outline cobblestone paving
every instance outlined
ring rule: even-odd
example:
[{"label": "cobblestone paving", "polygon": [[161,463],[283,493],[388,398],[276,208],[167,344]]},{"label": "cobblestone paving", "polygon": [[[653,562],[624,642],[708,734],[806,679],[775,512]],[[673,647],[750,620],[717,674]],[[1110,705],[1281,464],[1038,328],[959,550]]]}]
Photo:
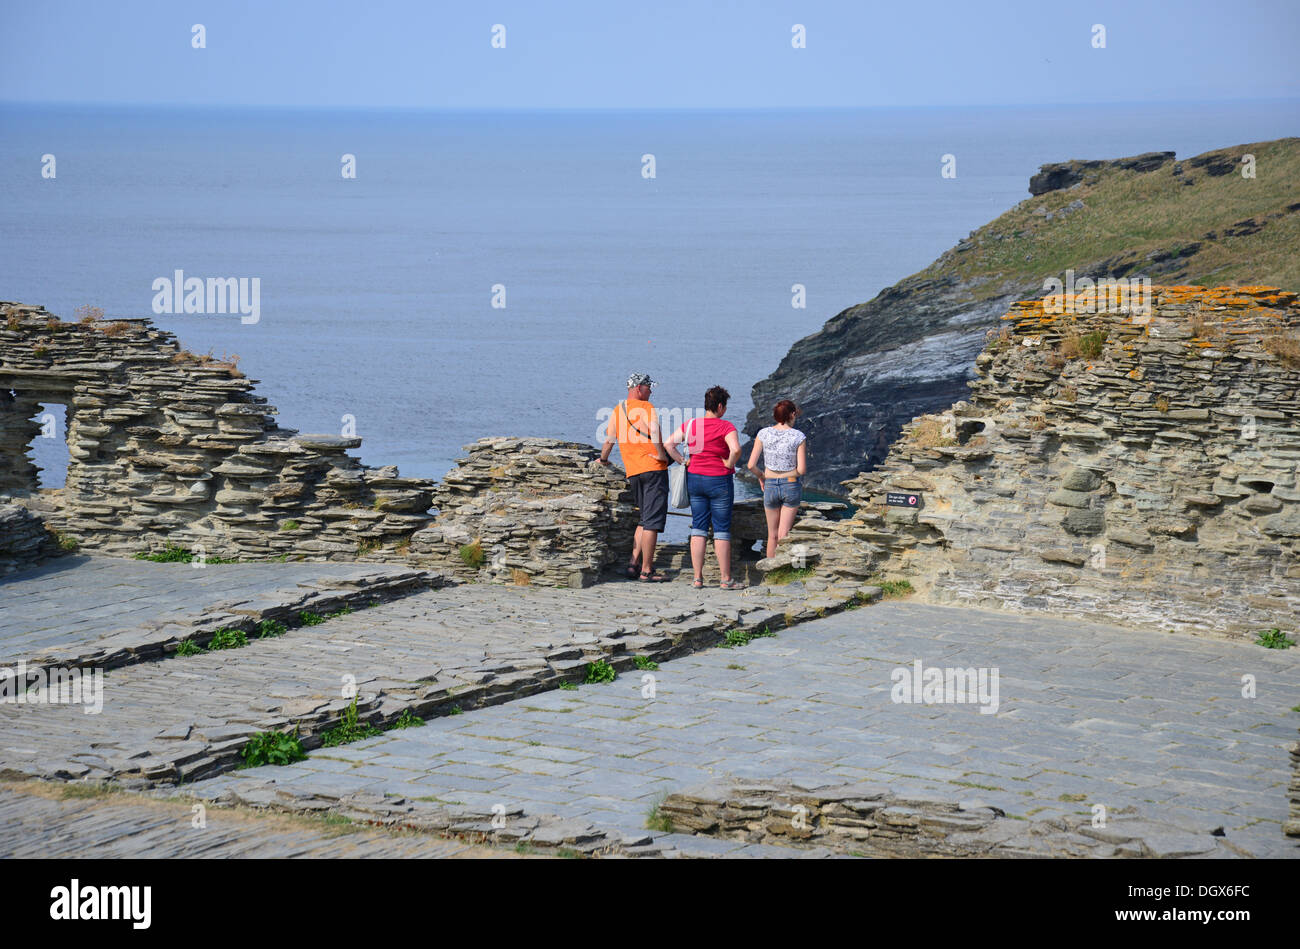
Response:
[{"label": "cobblestone paving", "polygon": [[[407,707],[424,716],[525,695],[578,676],[589,660],[604,657],[628,664],[632,653],[668,654],[718,639],[717,629],[807,618],[844,601],[799,587],[695,591],[686,583],[668,585],[613,582],[582,590],[476,585],[423,592],[289,632],[279,639],[252,640],[247,647],[126,665],[105,675],[103,713],[89,715],[73,704],[0,704],[0,771],[50,778],[100,778],[129,775],[152,781],[190,780],[239,763],[236,754],[251,733],[297,725],[307,737],[336,722],[350,700],[343,695],[345,682],[355,682],[362,714],[389,723]],[[165,598],[179,565],[132,564],[161,576],[155,598]],[[216,575],[238,565],[220,565],[191,572]],[[100,584],[101,603],[112,603],[99,575],[87,582]],[[82,613],[72,612],[70,623],[83,625]]]},{"label": "cobblestone paving", "polygon": [[422,858],[511,857],[515,854],[497,847],[477,846],[416,833],[396,833],[302,818],[292,818],[208,807],[203,828],[192,825],[196,815],[189,804],[157,801],[126,794],[67,799],[19,784],[0,785],[0,858],[120,857],[129,858],[320,858],[415,857]]},{"label": "cobblestone paving", "polygon": [[[488,810],[495,806],[588,821],[629,834],[644,829],[647,812],[663,795],[723,776],[822,783],[869,780],[903,792],[981,800],[1014,816],[1035,819],[1090,814],[1094,804],[1207,832],[1222,826],[1229,842],[1257,856],[1300,856],[1279,829],[1286,815],[1287,745],[1294,739],[1300,693],[1300,655],[1247,644],[1128,630],[1095,624],[890,601],[807,623],[740,648],[707,650],[665,663],[655,675],[655,696],[643,697],[642,672],[625,673],[612,684],[549,692],[316,754],[295,766],[234,772],[190,786],[203,797],[221,794],[339,797],[356,792],[426,798]],[[986,715],[970,704],[897,704],[891,701],[891,672],[918,659],[928,666],[994,668],[1000,671],[1000,711]],[[1257,698],[1242,698],[1242,675],[1256,677]]]}]

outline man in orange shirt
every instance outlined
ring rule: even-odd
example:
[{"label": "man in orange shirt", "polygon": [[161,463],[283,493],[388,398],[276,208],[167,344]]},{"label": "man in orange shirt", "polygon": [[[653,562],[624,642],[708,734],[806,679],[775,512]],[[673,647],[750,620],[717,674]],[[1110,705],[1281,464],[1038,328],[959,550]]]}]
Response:
[{"label": "man in orange shirt", "polygon": [[666,525],[669,485],[667,470],[671,460],[663,447],[659,421],[653,405],[648,401],[654,383],[646,373],[636,371],[628,378],[628,398],[617,406],[607,425],[600,462],[608,467],[611,450],[617,442],[626,474],[640,511],[640,523],[636,530],[631,558],[626,572],[629,579],[638,576],[644,582],[662,582],[668,578],[653,569],[657,537]]}]

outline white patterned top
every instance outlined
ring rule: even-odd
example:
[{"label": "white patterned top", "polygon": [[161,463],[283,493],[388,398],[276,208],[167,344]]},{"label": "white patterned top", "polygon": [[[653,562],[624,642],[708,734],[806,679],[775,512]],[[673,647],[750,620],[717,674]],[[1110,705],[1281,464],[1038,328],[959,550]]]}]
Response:
[{"label": "white patterned top", "polygon": [[789,471],[797,468],[797,449],[807,438],[801,430],[790,428],[784,429],[773,426],[768,426],[759,431],[756,437],[763,445],[762,457],[765,467],[774,471]]}]

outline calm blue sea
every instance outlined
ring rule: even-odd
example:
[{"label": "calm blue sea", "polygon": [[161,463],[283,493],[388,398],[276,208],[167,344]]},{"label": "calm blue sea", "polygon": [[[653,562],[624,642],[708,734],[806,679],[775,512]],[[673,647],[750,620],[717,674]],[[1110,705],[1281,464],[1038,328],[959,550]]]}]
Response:
[{"label": "calm blue sea", "polygon": [[[150,315],[154,280],[182,269],[188,276],[261,278],[261,321],[248,326],[232,315],[163,315],[155,319],[195,352],[233,353],[279,411],[280,424],[307,432],[339,432],[344,415],[354,416],[366,464],[397,463],[404,474],[440,478],[468,442],[486,434],[531,434],[595,442],[599,411],[623,397],[627,372],[642,368],[661,381],[654,400],[667,408],[696,408],[708,386],[721,383],[734,395],[728,416],[739,424],[750,406],[750,386],[773,369],[791,345],[836,313],[923,267],[970,231],[1027,197],[1027,178],[1044,162],[1174,149],[1183,154],[1297,133],[1300,103],[1201,104],[1118,107],[724,112],[485,112],[212,110],[0,106],[0,298],[40,304],[69,320],[79,304],[100,305],[109,317]],[[62,445],[38,442],[38,457],[57,486]],[[356,155],[356,180],[341,177],[342,155]],[[939,175],[944,154],[956,156],[956,179]],[[806,286],[806,309],[790,306],[795,283]],[[40,176],[45,154],[55,155],[57,178]],[[642,177],[644,154],[655,156],[656,178]],[[497,284],[505,286],[505,309],[490,305]]]}]

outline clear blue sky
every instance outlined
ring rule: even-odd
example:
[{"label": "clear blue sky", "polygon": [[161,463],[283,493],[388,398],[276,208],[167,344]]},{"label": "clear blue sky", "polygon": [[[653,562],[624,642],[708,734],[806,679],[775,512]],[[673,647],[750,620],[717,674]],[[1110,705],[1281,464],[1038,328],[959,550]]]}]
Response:
[{"label": "clear blue sky", "polygon": [[[0,100],[445,108],[628,108],[973,105],[1291,98],[1300,95],[1300,3],[1295,0],[1100,0],[1090,3],[833,0],[724,2],[663,0],[548,0],[442,3],[425,0],[363,0],[356,2],[281,0],[0,0]],[[191,26],[199,22],[207,29],[207,49],[191,49]],[[490,30],[496,22],[506,25],[507,48],[491,49]],[[791,48],[791,25],[806,25],[807,49]],[[1106,26],[1106,49],[1092,48],[1092,25]]]}]

